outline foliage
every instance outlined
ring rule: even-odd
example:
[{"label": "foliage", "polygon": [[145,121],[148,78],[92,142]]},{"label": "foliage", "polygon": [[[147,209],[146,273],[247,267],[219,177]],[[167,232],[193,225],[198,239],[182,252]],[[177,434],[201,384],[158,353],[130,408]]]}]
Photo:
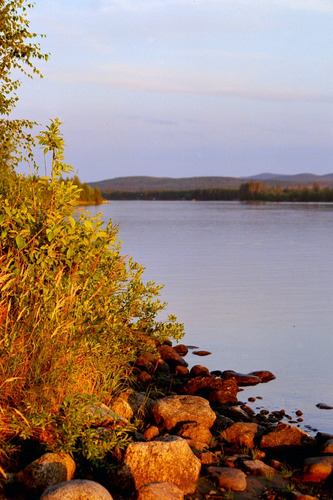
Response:
[{"label": "foliage", "polygon": [[33,161],[32,149],[34,142],[30,131],[35,123],[28,120],[13,120],[7,119],[18,100],[17,91],[21,83],[19,79],[12,76],[13,69],[16,75],[20,73],[29,77],[36,75],[43,76],[34,64],[34,60],[48,60],[48,55],[41,52],[40,45],[35,41],[38,35],[29,30],[29,23],[27,13],[34,5],[23,0],[0,0],[0,116],[5,118],[0,118],[0,168],[2,175],[0,187],[7,187],[12,178],[7,175],[5,179],[5,172],[10,171],[13,175],[13,168],[23,160]]},{"label": "foliage", "polygon": [[[59,418],[64,412],[64,401],[69,397],[72,401],[80,395],[107,402],[114,387],[127,379],[131,363],[140,351],[154,348],[155,341],[162,341],[167,337],[180,338],[184,328],[171,317],[168,322],[157,321],[157,315],[165,306],[157,299],[161,287],[152,282],[142,283],[143,268],[131,259],[127,262],[121,255],[116,229],[110,221],[105,227],[100,217],[92,217],[85,213],[75,214],[74,209],[80,192],[73,182],[62,180],[62,176],[72,169],[64,163],[64,141],[60,131],[60,121],[56,119],[37,137],[46,155],[51,154],[50,177],[16,177],[9,192],[0,191],[0,219],[1,227],[0,250],[0,375],[1,437],[18,435],[23,438],[35,437],[56,448],[70,448],[79,442],[89,449],[86,454],[96,458],[105,444],[97,443],[94,431],[81,430],[86,426],[76,415],[67,419]],[[124,440],[123,429],[115,428],[113,436],[108,435],[109,444]],[[69,427],[73,428],[75,439],[69,440]],[[94,442],[99,451],[91,451]],[[59,431],[67,423],[67,431]]]},{"label": "foliage", "polygon": [[94,189],[86,183],[82,183],[76,174],[72,180],[73,184],[79,188],[80,192],[78,203],[80,205],[91,205],[93,204],[98,205],[103,203],[104,201],[100,191],[96,185]]},{"label": "foliage", "polygon": [[[46,157],[52,156],[48,174],[43,177],[36,175],[33,153],[35,140],[31,132],[32,121],[11,119],[0,120],[0,401],[0,462],[8,461],[12,452],[17,450],[17,440],[35,439],[49,448],[77,453],[94,462],[101,461],[111,448],[126,445],[131,427],[115,425],[105,433],[100,434],[87,412],[87,405],[97,402],[108,403],[114,391],[129,380],[131,363],[140,351],[154,348],[155,343],[169,337],[180,338],[184,328],[172,317],[166,322],[156,320],[164,305],[158,299],[160,286],[142,281],[143,267],[121,256],[117,232],[111,221],[106,226],[99,216],[93,217],[85,213],[78,214],[73,210],[80,198],[80,190],[73,180],[64,181],[62,177],[73,169],[64,162],[64,140],[60,131],[60,121],[56,118],[36,137]],[[32,5],[22,0],[0,1],[0,114],[8,118],[17,100],[16,92],[21,82],[12,78],[12,70],[18,70],[29,76],[39,73],[32,61],[47,58],[33,41],[37,35],[29,32],[27,11]],[[15,167],[25,159],[31,166],[31,176],[16,175]]]}]

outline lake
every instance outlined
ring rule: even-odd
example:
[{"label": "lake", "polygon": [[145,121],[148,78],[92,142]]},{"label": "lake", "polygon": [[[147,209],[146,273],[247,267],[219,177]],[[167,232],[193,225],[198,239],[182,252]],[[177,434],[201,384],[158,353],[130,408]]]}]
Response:
[{"label": "lake", "polygon": [[290,203],[242,204],[238,202],[114,201],[101,207],[88,207],[92,214],[102,211],[104,220],[112,219],[114,223],[119,223],[119,237],[123,242],[122,253],[130,255],[146,268],[144,279],[166,284],[161,297],[168,302],[166,313],[174,313],[185,326],[186,335],[183,342],[213,352],[210,356],[200,358],[191,354],[186,358],[190,365],[203,364],[212,370],[233,370],[245,373],[261,369],[271,370],[276,376],[276,380],[248,388],[239,393],[239,399],[245,401],[250,396],[263,397],[250,405],[254,409],[284,410],[294,417],[296,409],[304,412],[302,427],[308,426],[322,431],[333,432],[333,410],[319,410],[315,404],[322,402],[333,405],[333,204],[294,204]]}]

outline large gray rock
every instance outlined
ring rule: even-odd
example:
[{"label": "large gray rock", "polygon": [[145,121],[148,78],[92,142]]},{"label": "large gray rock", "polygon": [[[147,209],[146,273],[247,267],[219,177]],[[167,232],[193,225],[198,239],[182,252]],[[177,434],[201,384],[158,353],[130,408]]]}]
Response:
[{"label": "large gray rock", "polygon": [[90,499],[97,500],[112,500],[112,497],[108,491],[101,485],[93,481],[87,480],[73,480],[71,481],[67,481],[50,487],[44,492],[40,498],[40,500],[86,500]]},{"label": "large gray rock", "polygon": [[169,436],[155,441],[130,443],[126,450],[122,467],[118,470],[114,480],[120,488],[127,490],[139,490],[140,487],[151,482],[169,482],[175,485],[185,493],[194,493],[200,472],[201,465],[200,461],[196,458],[185,440],[177,436]]},{"label": "large gray rock", "polygon": [[315,439],[311,437],[308,433],[298,428],[285,423],[279,423],[272,431],[262,437],[260,447],[263,448],[277,448],[282,449],[286,448],[306,446],[310,446],[315,444]]},{"label": "large gray rock", "polygon": [[184,500],[184,494],[178,487],[171,483],[167,482],[157,482],[155,483],[150,483],[139,488],[137,498],[137,500]]},{"label": "large gray rock", "polygon": [[158,400],[156,404],[152,407],[152,412],[158,425],[163,425],[168,431],[174,428],[177,424],[189,422],[197,422],[209,429],[214,423],[216,416],[210,406],[208,401],[203,398],[196,396],[189,396],[175,395]]},{"label": "large gray rock", "polygon": [[74,474],[76,466],[74,461],[67,453],[47,453],[25,467],[17,476],[17,481],[23,483],[26,490],[36,493],[41,493],[47,489],[48,487],[62,482],[71,480]]},{"label": "large gray rock", "polygon": [[226,429],[221,433],[221,437],[225,440],[234,444],[246,447],[252,449],[256,446],[256,441],[258,441],[264,432],[265,430],[263,427],[255,423],[239,422],[232,425]]}]

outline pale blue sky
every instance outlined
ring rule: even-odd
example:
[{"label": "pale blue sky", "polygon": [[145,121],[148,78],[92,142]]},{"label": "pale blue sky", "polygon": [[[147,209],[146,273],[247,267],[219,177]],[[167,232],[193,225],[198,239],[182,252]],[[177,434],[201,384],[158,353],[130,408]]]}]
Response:
[{"label": "pale blue sky", "polygon": [[63,129],[67,145],[66,158],[76,169],[82,181],[93,181],[120,176],[141,175],[180,177],[203,175],[246,176],[266,171],[284,173],[311,172],[321,174],[333,172],[333,0],[36,0],[35,8],[29,14],[32,29],[47,35],[41,42],[43,50],[52,53],[48,63],[40,65],[44,75],[44,80],[25,81],[19,93],[21,99],[14,114],[38,120],[44,127],[49,119],[57,116],[64,122]]}]

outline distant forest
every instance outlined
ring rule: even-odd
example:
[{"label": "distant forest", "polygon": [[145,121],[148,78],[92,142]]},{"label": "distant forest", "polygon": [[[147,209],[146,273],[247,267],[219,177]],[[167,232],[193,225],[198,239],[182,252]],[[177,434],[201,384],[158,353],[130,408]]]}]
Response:
[{"label": "distant forest", "polygon": [[333,202],[333,188],[329,187],[320,187],[320,184],[314,183],[310,186],[299,185],[298,187],[267,186],[266,184],[258,181],[252,181],[241,184],[239,188],[221,188],[201,189],[179,190],[146,190],[138,191],[102,190],[101,195],[108,200],[186,200],[209,201],[229,201],[233,200],[246,201],[296,202]]}]

